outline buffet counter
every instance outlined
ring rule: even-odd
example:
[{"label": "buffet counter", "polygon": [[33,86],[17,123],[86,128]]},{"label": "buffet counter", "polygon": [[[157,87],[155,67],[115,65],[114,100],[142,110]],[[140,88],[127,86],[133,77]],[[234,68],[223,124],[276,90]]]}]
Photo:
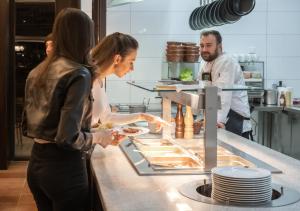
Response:
[{"label": "buffet counter", "polygon": [[295,105],[294,106],[282,107],[275,105],[259,105],[255,106],[251,116],[256,121],[256,125],[253,129],[255,135],[256,133],[255,141],[261,144],[295,158],[300,160],[300,143],[299,139],[300,133],[300,107]]},{"label": "buffet counter", "polygon": [[[97,145],[91,159],[91,166],[94,179],[95,188],[101,201],[104,210],[113,211],[122,211],[147,210],[151,211],[162,210],[180,211],[197,210],[257,210],[262,208],[252,207],[244,208],[240,207],[213,205],[195,201],[185,197],[178,192],[178,188],[185,183],[196,180],[209,179],[209,175],[171,175],[139,176],[119,147],[110,146],[105,149]],[[292,158],[268,148],[235,135],[222,129],[218,129],[218,139],[225,143],[233,145],[234,147],[270,164],[284,172],[279,174],[272,174],[272,182],[300,191],[300,161]],[[269,208],[264,208],[264,210],[300,210],[300,201],[293,204],[281,207]]]}]

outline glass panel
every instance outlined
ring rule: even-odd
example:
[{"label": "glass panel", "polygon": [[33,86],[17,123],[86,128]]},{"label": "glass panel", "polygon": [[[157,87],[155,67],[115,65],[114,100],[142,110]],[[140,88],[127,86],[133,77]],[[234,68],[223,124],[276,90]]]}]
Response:
[{"label": "glass panel", "polygon": [[[148,91],[155,92],[174,91],[178,90],[187,91],[198,91],[199,89],[203,89],[204,87],[203,85],[195,84],[185,84],[179,83],[181,84],[176,83],[172,83],[171,79],[170,81],[164,81],[142,82],[128,81],[127,83],[134,86]],[[257,87],[246,86],[236,85],[231,86],[222,84],[217,86],[223,91],[241,91],[246,90],[244,91],[255,90],[263,90],[263,88]]]}]

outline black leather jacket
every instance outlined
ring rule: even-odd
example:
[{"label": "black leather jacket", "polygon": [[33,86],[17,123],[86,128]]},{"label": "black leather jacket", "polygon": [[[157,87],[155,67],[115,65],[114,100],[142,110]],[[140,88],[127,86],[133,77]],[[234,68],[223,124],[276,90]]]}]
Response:
[{"label": "black leather jacket", "polygon": [[90,149],[92,145],[92,136],[90,132],[92,109],[92,100],[91,89],[92,83],[91,74],[89,70],[83,66],[73,62],[64,58],[60,58],[50,64],[45,88],[37,90],[32,84],[36,79],[37,73],[43,65],[42,63],[30,72],[26,82],[25,93],[25,102],[23,120],[23,134],[29,137],[41,139],[53,142],[64,148],[72,150],[79,150],[86,151]]}]

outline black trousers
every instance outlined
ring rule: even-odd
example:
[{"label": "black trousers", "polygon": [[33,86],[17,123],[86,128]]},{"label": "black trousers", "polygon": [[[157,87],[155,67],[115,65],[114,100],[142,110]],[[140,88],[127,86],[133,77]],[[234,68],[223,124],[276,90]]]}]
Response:
[{"label": "black trousers", "polygon": [[236,112],[230,109],[230,110],[227,116],[228,118],[228,119],[225,125],[225,129],[231,132],[241,136],[248,139],[253,139],[252,136],[252,131],[248,131],[243,133],[243,121],[246,120],[251,120],[248,118],[246,118],[242,116]]},{"label": "black trousers", "polygon": [[33,195],[39,211],[84,211],[89,210],[89,188],[85,154],[79,151],[71,151],[60,148],[55,144],[41,144],[35,143],[33,147],[27,173],[27,179],[29,187]]}]

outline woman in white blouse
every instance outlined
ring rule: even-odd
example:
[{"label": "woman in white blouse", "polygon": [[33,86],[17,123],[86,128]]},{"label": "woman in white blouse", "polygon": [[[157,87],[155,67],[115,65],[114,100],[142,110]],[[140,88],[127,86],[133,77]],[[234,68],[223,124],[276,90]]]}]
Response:
[{"label": "woman in white blouse", "polygon": [[114,74],[119,77],[122,77],[134,69],[134,62],[136,58],[138,46],[138,42],[134,38],[129,35],[124,34],[117,32],[106,37],[92,50],[91,54],[93,63],[101,71],[95,71],[100,73],[97,77],[98,79],[94,81],[93,90],[92,90],[94,99],[92,117],[92,126],[98,123],[105,124],[109,123],[113,125],[118,125],[127,124],[140,121],[144,121],[153,122],[157,123],[157,129],[159,129],[163,123],[162,119],[156,116],[150,114],[144,113],[122,114],[116,113],[112,113],[106,93],[103,85],[103,81],[108,75]]}]

